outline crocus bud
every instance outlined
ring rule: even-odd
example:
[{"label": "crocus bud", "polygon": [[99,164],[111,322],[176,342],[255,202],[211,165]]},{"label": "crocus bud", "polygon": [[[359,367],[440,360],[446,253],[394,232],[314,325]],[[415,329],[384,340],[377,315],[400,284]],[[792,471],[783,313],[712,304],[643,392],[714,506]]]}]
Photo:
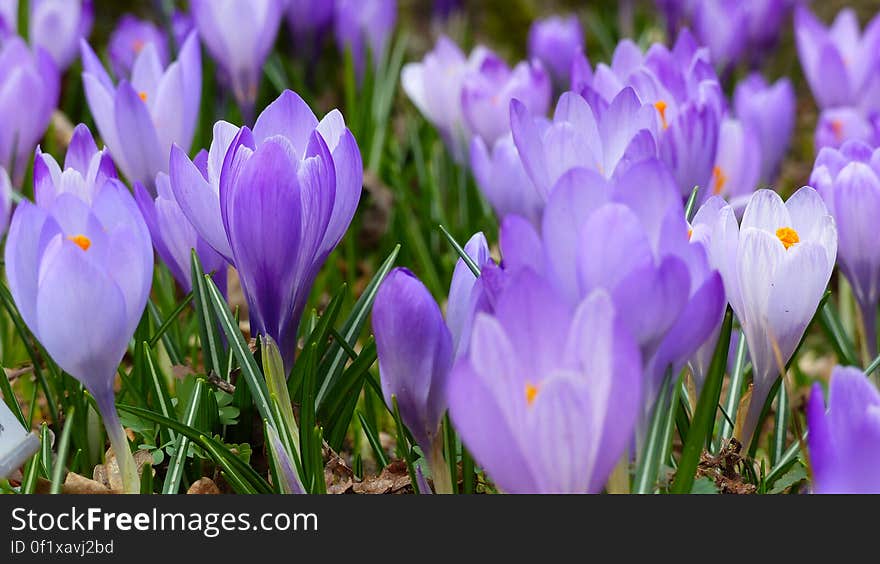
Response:
[{"label": "crocus bud", "polygon": [[131,14],[125,14],[119,20],[116,27],[110,37],[108,45],[108,54],[113,72],[118,79],[130,77],[136,59],[146,45],[151,44],[155,47],[159,62],[162,66],[166,66],[169,60],[168,39],[163,31],[158,28],[153,22],[139,19]]},{"label": "crocus bud", "polygon": [[814,314],[831,276],[837,252],[837,231],[834,220],[817,192],[808,186],[799,190],[784,203],[776,192],[764,189],[756,191],[748,203],[738,232],[728,232],[727,236],[735,240],[723,243],[727,249],[736,248],[735,260],[722,261],[720,266],[728,299],[743,328],[753,366],[753,386],[751,400],[741,439],[744,444],[750,441],[765,401],[774,382],[790,358]]},{"label": "crocus bud", "polygon": [[335,0],[334,20],[336,43],[341,54],[350,49],[358,81],[362,79],[365,68],[368,50],[371,56],[373,65],[377,68],[385,53],[397,19],[397,0]]},{"label": "crocus bud", "polygon": [[569,80],[573,62],[577,54],[584,49],[584,34],[577,16],[570,15],[566,17],[552,16],[543,20],[537,20],[531,26],[528,37],[528,52],[530,58],[541,60],[549,70],[557,84],[567,84]]},{"label": "crocus bud", "polygon": [[552,88],[550,80],[539,61],[533,63],[521,62],[511,70],[505,62],[487,49],[485,54],[477,55],[481,61],[480,65],[466,73],[462,86],[461,101],[463,115],[470,130],[483,139],[490,146],[510,131],[510,100],[517,99],[531,114],[541,116],[545,115],[549,106]]},{"label": "crocus bud", "polygon": [[78,54],[79,41],[88,38],[94,19],[92,0],[29,0],[29,38],[32,45],[42,47],[51,55],[59,69],[64,70],[71,64]]},{"label": "crocus bud", "polygon": [[275,42],[283,13],[284,3],[280,0],[258,0],[247,2],[236,0],[192,0],[190,4],[193,17],[201,38],[212,57],[221,67],[230,83],[235,99],[242,109],[249,124],[253,116],[253,109],[257,96],[264,63]]},{"label": "crocus bud", "polygon": [[840,150],[825,148],[820,151],[809,181],[822,196],[837,225],[839,238],[838,257],[841,270],[849,281],[861,310],[867,347],[871,359],[877,355],[877,338],[876,319],[878,302],[880,298],[880,249],[876,243],[876,219],[880,213],[880,149],[874,150],[860,141],[848,141]]},{"label": "crocus bud", "polygon": [[117,180],[109,180],[99,187],[90,203],[69,192],[59,194],[47,209],[24,201],[17,207],[10,229],[5,251],[6,269],[10,290],[23,320],[59,366],[82,383],[95,399],[119,464],[126,492],[135,493],[139,490],[135,465],[114,405],[114,384],[116,372],[144,310],[152,281],[153,259],[148,230],[132,197],[124,185]]},{"label": "crocus bud", "polygon": [[[401,419],[410,430],[435,471],[443,469],[443,442],[439,427],[446,408],[446,385],[453,358],[452,339],[439,307],[425,286],[408,269],[398,268],[388,274],[377,293],[372,314],[372,324],[377,349],[383,395],[388,406],[392,410],[393,398],[397,400]],[[444,477],[434,475],[435,486],[439,491],[448,489],[449,476],[446,470]]]},{"label": "crocus bud", "polygon": [[9,173],[15,186],[20,186],[23,181],[28,161],[38,141],[42,138],[58,101],[59,89],[59,76],[58,69],[50,55],[39,46],[31,51],[21,38],[14,36],[2,42],[0,49],[0,76],[4,77],[2,90],[0,94],[0,121],[4,124],[0,131],[0,163]]},{"label": "crocus bud", "polygon": [[154,200],[141,184],[135,184],[135,195],[139,207],[150,232],[155,249],[175,279],[184,291],[189,292],[192,288],[192,279],[191,252],[195,249],[205,273],[214,273],[213,280],[222,294],[226,295],[226,283],[227,265],[226,260],[201,238],[182,211],[173,194],[168,175],[160,172],[156,177],[157,196]]},{"label": "crocus bud", "polygon": [[880,393],[864,374],[858,369],[838,366],[832,371],[827,411],[825,405],[821,385],[817,383],[813,387],[807,407],[808,443],[813,492],[819,494],[859,494],[880,493],[880,474],[876,471],[880,463]]},{"label": "crocus bud", "polygon": [[589,295],[573,309],[536,273],[526,268],[513,275],[500,296],[494,314],[479,313],[476,318],[467,355],[456,363],[449,381],[449,415],[469,451],[501,490],[510,493],[599,493],[628,446],[642,409],[642,380],[639,348],[617,315],[611,297],[601,289]]},{"label": "crocus bud", "polygon": [[131,81],[124,79],[115,85],[90,46],[83,41],[81,45],[84,70],[83,81],[88,105],[102,137],[113,156],[113,160],[129,181],[142,183],[153,196],[156,192],[154,183],[157,172],[168,172],[168,156],[173,143],[188,149],[192,141],[198,117],[201,92],[201,54],[197,35],[193,32],[184,44],[177,60],[166,68],[161,64],[158,51],[153,43],[147,44],[135,60]]},{"label": "crocus bud", "polygon": [[778,176],[780,165],[790,144],[794,129],[796,105],[794,90],[788,78],[782,78],[770,86],[759,73],[753,73],[746,79],[737,84],[734,95],[734,112],[737,118],[758,137],[760,166],[759,181],[766,185],[773,182]]}]

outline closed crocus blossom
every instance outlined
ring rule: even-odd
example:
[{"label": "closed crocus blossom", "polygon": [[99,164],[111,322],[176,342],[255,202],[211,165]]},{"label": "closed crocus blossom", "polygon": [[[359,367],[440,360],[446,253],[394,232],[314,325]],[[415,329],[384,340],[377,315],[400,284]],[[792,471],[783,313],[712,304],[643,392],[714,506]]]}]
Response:
[{"label": "closed crocus blossom", "polygon": [[528,52],[530,58],[541,60],[549,70],[557,84],[567,84],[570,79],[572,65],[577,53],[584,49],[584,34],[577,16],[570,15],[565,17],[555,16],[535,21],[531,26],[528,37]]},{"label": "closed crocus blossom", "polygon": [[840,106],[850,106],[876,109],[878,105],[876,90],[880,85],[880,76],[876,71],[878,49],[880,49],[880,17],[876,17],[866,26],[864,34],[860,32],[857,14],[850,8],[841,10],[830,27],[826,28],[804,5],[797,7],[795,15],[795,32],[800,62],[817,104],[822,110]]},{"label": "closed crocus blossom", "polygon": [[108,54],[112,70],[117,78],[130,78],[133,67],[136,59],[146,45],[151,44],[155,47],[159,62],[162,66],[166,66],[169,60],[168,43],[168,37],[153,22],[139,19],[131,14],[125,14],[119,20],[108,42]]},{"label": "closed crocus blossom", "polygon": [[747,24],[747,13],[745,7],[745,3],[740,0],[703,0],[695,3],[696,7],[693,16],[694,32],[700,43],[709,49],[713,63],[720,72],[728,72],[741,58],[747,46],[746,42],[742,36],[742,30]]},{"label": "closed crocus blossom", "polygon": [[826,147],[831,148],[840,148],[847,141],[853,140],[863,142],[872,146],[880,146],[880,112],[874,112],[869,115],[857,108],[841,107],[821,111],[814,136],[814,144],[817,152]]},{"label": "closed crocus blossom", "polygon": [[[477,286],[478,279],[463,259],[459,258],[455,266],[449,290],[446,311],[447,322],[452,338],[452,344],[455,358],[459,357],[466,352],[468,346],[473,318],[480,305],[480,290]],[[465,253],[472,259],[477,268],[481,270],[490,265],[494,265],[490,255],[487,241],[483,232],[478,232],[469,239],[464,248]]]},{"label": "closed crocus blossom", "polygon": [[448,384],[449,415],[465,446],[501,491],[508,493],[597,493],[602,490],[612,470],[629,445],[642,407],[641,382],[641,362],[637,345],[620,318],[609,295],[601,290],[590,294],[573,309],[555,290],[532,270],[524,268],[514,273],[499,297],[494,314],[477,313],[467,355],[456,362]]},{"label": "closed crocus blossom", "polygon": [[453,358],[452,338],[438,306],[425,286],[409,270],[398,268],[389,273],[378,291],[372,313],[372,325],[376,343],[383,394],[389,409],[393,409],[393,397],[397,400],[401,418],[427,457],[434,474],[434,483],[438,493],[450,493],[450,475],[443,457],[443,437],[440,431],[440,422],[446,410],[446,389]]},{"label": "closed crocus blossom", "polygon": [[543,215],[540,231],[514,216],[506,218],[501,227],[502,256],[507,269],[525,265],[536,271],[544,272],[570,304],[575,305],[592,291],[600,289],[609,293],[621,318],[639,344],[645,365],[645,396],[650,404],[668,368],[676,372],[710,336],[723,310],[724,290],[720,275],[710,267],[704,245],[689,244],[682,203],[670,170],[655,158],[635,164],[610,181],[590,169],[576,168],[564,174],[553,188]]},{"label": "closed crocus blossom", "polygon": [[59,196],[66,193],[71,194],[88,203],[92,202],[99,189],[109,180],[117,177],[113,162],[107,149],[98,149],[90,131],[86,125],[80,123],[75,129],[62,166],[49,154],[37,148],[34,160],[34,195],[36,203],[47,210]]},{"label": "closed crocus blossom", "polygon": [[88,37],[92,27],[94,16],[92,0],[29,0],[29,38],[32,45],[44,48],[53,58],[60,69],[66,69],[78,55],[80,40]]},{"label": "closed crocus blossom", "polygon": [[736,209],[743,210],[751,194],[758,186],[761,162],[761,148],[753,129],[747,127],[739,120],[726,118],[722,124],[719,137],[719,146],[708,192],[712,195],[718,195],[730,202]]},{"label": "closed crocus blossom", "polygon": [[475,49],[469,60],[453,41],[443,35],[438,40],[433,50],[427,54],[421,62],[405,64],[401,72],[401,84],[404,91],[423,116],[437,128],[455,159],[460,162],[465,160],[467,148],[471,135],[465,123],[461,104],[463,81],[469,69],[478,68],[480,64],[480,58],[488,52],[483,49]]},{"label": "closed crocus blossom", "polygon": [[158,172],[168,172],[168,156],[173,143],[188,149],[192,141],[198,119],[201,90],[201,55],[197,35],[193,32],[182,46],[178,60],[165,67],[161,63],[157,48],[151,42],[145,45],[135,60],[130,79],[122,79],[115,85],[88,44],[82,41],[83,81],[88,104],[101,136],[112,154],[115,163],[130,182],[141,182],[153,195],[155,177]]},{"label": "closed crocus blossom", "polygon": [[527,174],[545,200],[556,182],[568,171],[576,167],[591,169],[608,178],[621,173],[634,163],[656,156],[657,150],[653,135],[655,124],[654,108],[641,103],[632,88],[623,88],[608,105],[595,98],[592,106],[581,96],[572,92],[563,93],[557,104],[552,122],[548,124],[543,118],[535,117],[517,99],[511,103],[510,116],[513,138]]},{"label": "closed crocus blossom", "polygon": [[818,494],[880,494],[880,473],[876,470],[880,464],[880,392],[859,369],[838,366],[832,371],[827,410],[821,385],[817,383],[813,386],[807,407],[808,443],[810,465],[812,473],[812,492]]},{"label": "closed crocus blossom", "polygon": [[387,49],[397,19],[397,0],[335,0],[334,20],[336,41],[340,52],[350,51],[358,80],[362,79],[366,64],[366,59],[369,51],[374,66],[378,67]]},{"label": "closed crocus blossom", "polygon": [[759,181],[766,185],[773,182],[778,175],[780,166],[791,141],[794,129],[796,105],[794,90],[788,78],[780,79],[771,85],[758,73],[753,73],[737,84],[734,94],[734,115],[757,135],[760,146],[759,156],[760,160],[760,168]]},{"label": "closed crocus blossom", "polygon": [[738,233],[729,229],[726,236],[733,240],[721,243],[731,252],[736,249],[734,261],[724,261],[720,266],[728,299],[743,329],[753,366],[753,384],[751,400],[741,439],[745,445],[750,441],[759,417],[772,385],[791,356],[814,314],[830,278],[835,262],[838,238],[834,220],[819,195],[813,188],[803,187],[784,203],[776,192],[764,189],[756,191],[747,205]]},{"label": "closed crocus blossom", "polygon": [[235,98],[249,123],[252,118],[264,62],[274,44],[283,14],[284,3],[280,0],[258,0],[247,2],[236,0],[191,0],[190,6],[200,37],[213,58],[223,70],[230,83]]},{"label": "closed crocus blossom", "polygon": [[218,121],[210,151],[192,162],[180,148],[174,147],[171,156],[171,185],[181,209],[203,239],[237,268],[248,304],[252,333],[271,336],[278,344],[287,370],[292,366],[299,320],[317,271],[343,236],[354,214],[361,193],[363,169],[359,149],[341,114],[334,109],[319,122],[306,103],[292,91],[286,90],[256,120],[253,131]]},{"label": "closed crocus blossom", "polygon": [[115,409],[113,388],[116,372],[144,310],[152,279],[153,259],[148,230],[129,191],[117,180],[109,180],[99,187],[90,204],[71,193],[59,194],[47,208],[25,202],[18,205],[12,221],[5,251],[6,270],[10,290],[24,322],[61,368],[79,380],[95,398],[119,465],[126,492],[135,493],[139,490],[137,473],[127,440]]},{"label": "closed crocus blossom", "polygon": [[487,50],[485,54],[474,55],[480,60],[480,65],[466,73],[463,82],[461,96],[462,111],[468,128],[490,146],[510,131],[510,102],[515,98],[532,114],[541,116],[545,115],[549,106],[552,89],[551,82],[540,62],[521,62],[511,70],[505,62],[493,53]]},{"label": "closed crocus blossom", "polygon": [[12,186],[8,174],[4,169],[0,168],[0,239],[5,235],[9,222],[12,206]]},{"label": "closed crocus blossom", "polygon": [[286,20],[293,36],[297,40],[298,45],[302,45],[306,39],[318,40],[322,34],[329,29],[333,21],[334,5],[333,1],[296,0],[288,0],[286,12]]},{"label": "closed crocus blossom", "polygon": [[880,250],[876,238],[876,223],[880,210],[880,149],[874,150],[862,142],[849,141],[839,150],[825,147],[819,154],[809,181],[822,196],[838,227],[838,258],[841,269],[849,281],[861,310],[869,356],[873,359],[877,354],[877,338],[876,319],[878,302],[880,298]]},{"label": "closed crocus blossom", "polygon": [[192,288],[191,251],[195,250],[205,273],[214,273],[213,280],[222,294],[226,295],[226,260],[199,236],[182,211],[174,196],[168,175],[160,172],[156,178],[157,195],[154,199],[139,183],[134,186],[137,203],[150,232],[153,244],[157,252],[183,290],[188,293]]},{"label": "closed crocus blossom", "polygon": [[490,150],[481,138],[475,137],[471,144],[470,163],[477,185],[482,193],[493,207],[497,216],[502,219],[511,214],[522,216],[537,225],[540,220],[546,198],[536,187],[524,169],[518,151],[510,134],[498,140]]},{"label": "closed crocus blossom", "polygon": [[21,185],[29,159],[37,143],[43,136],[57,103],[59,94],[59,76],[57,67],[48,53],[37,46],[32,52],[18,36],[3,41],[0,50],[0,117],[4,126],[0,129],[0,163],[10,174],[15,185]]}]

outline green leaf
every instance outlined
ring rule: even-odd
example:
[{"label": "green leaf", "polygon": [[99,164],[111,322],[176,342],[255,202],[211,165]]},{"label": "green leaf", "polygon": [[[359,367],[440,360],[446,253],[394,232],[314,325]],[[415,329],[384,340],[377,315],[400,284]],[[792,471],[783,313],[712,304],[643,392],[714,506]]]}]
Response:
[{"label": "green leaf", "polygon": [[[168,469],[162,491],[163,494],[174,494],[178,492],[187,458],[187,452],[189,448],[190,439],[181,435],[177,439],[173,454],[169,461]],[[201,404],[203,394],[205,394],[206,386],[204,381],[199,379],[196,383],[184,413],[183,424],[194,428]]]},{"label": "green leaf", "polygon": [[728,387],[728,394],[722,411],[728,416],[721,421],[721,427],[715,447],[716,453],[725,441],[731,438],[733,433],[742,391],[745,374],[745,366],[747,359],[747,344],[744,336],[740,336],[735,354],[733,366]]},{"label": "green leaf", "polygon": [[732,329],[732,311],[728,308],[723,321],[720,334],[702,391],[698,400],[691,426],[684,444],[672,488],[672,493],[687,493],[691,491],[698,463],[704,448],[710,448],[725,371]]},{"label": "green leaf", "polygon": [[479,278],[481,273],[481,269],[472,258],[467,253],[464,249],[454,238],[442,224],[438,227],[458,255],[468,267],[474,275],[475,277]]},{"label": "green leaf", "polygon": [[224,374],[223,349],[216,323],[214,323],[214,315],[212,311],[206,287],[205,276],[201,263],[194,249],[191,255],[191,268],[193,284],[193,302],[199,327],[200,341],[202,346],[203,362],[207,373],[213,371],[220,376]]},{"label": "green leaf", "polygon": [[[143,345],[144,358],[147,372],[153,391],[155,399],[159,412],[166,417],[170,418],[174,417],[175,412],[164,377],[158,372],[154,363],[150,346],[148,342],[144,342]],[[163,428],[161,432],[161,441],[164,443],[174,440],[175,436],[172,430]]]},{"label": "green leaf", "polygon": [[191,292],[186,295],[181,303],[166,318],[159,327],[154,335],[150,338],[149,343],[150,347],[154,347],[165,334],[170,327],[174,324],[180,314],[189,304],[193,298],[193,293]]},{"label": "green leaf", "polygon": [[685,210],[685,216],[688,221],[692,219],[696,201],[699,190],[699,186],[694,186],[690,195],[686,203]]},{"label": "green leaf", "polygon": [[379,464],[381,468],[385,468],[389,462],[378,438],[378,434],[359,411],[357,415],[366,436],[376,458],[377,463]]},{"label": "green leaf", "polygon": [[397,442],[398,452],[402,451],[403,455],[414,492],[419,495],[420,491],[416,478],[414,466],[414,461],[412,453],[400,414],[396,396],[392,395],[393,415],[395,422],[397,434]]},{"label": "green leaf", "polygon": [[55,494],[60,494],[62,490],[63,481],[66,474],[65,470],[67,457],[69,452],[73,427],[75,408],[71,405],[66,414],[66,418],[63,430],[59,441],[57,454],[53,469],[51,480],[50,493]]},{"label": "green leaf", "polygon": [[263,494],[272,493],[272,489],[264,479],[236,453],[213,437],[208,436],[193,428],[149,410],[130,405],[118,404],[117,408],[143,418],[168,427],[188,438],[202,449],[224,470],[226,478],[238,493],[259,493]]},{"label": "green leaf", "polygon": [[[340,333],[344,340],[353,348],[368,316],[380,285],[386,275],[393,267],[401,246],[397,245],[380,267],[366,287],[351,312]],[[327,357],[321,362],[318,371],[324,377],[316,397],[316,405],[319,409],[327,399],[331,397],[338,380],[348,359],[347,353],[340,345],[337,340],[328,348]]]},{"label": "green leaf", "polygon": [[331,447],[335,450],[340,449],[354,412],[356,405],[369,371],[377,357],[376,345],[371,337],[357,357],[345,371],[340,379],[333,396],[325,404],[319,412],[320,420],[325,423],[325,432]]},{"label": "green leaf", "polygon": [[671,438],[671,423],[674,419],[674,414],[678,406],[678,395],[680,386],[673,385],[671,371],[667,371],[654,406],[652,415],[637,468],[632,492],[640,494],[648,494],[653,493],[663,461],[667,458],[668,442]]},{"label": "green leaf", "polygon": [[771,494],[779,494],[797,483],[807,479],[807,475],[805,467],[801,464],[795,464],[791,469],[777,480],[773,487],[768,493]]}]

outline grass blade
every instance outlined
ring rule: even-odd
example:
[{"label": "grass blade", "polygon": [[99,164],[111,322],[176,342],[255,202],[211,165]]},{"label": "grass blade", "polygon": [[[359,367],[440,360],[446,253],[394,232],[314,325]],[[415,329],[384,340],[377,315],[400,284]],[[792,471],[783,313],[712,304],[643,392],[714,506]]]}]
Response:
[{"label": "grass blade", "polygon": [[653,493],[656,485],[659,472],[667,450],[666,444],[664,444],[666,432],[666,423],[673,406],[677,406],[677,398],[674,405],[671,401],[673,394],[677,394],[678,386],[672,386],[672,373],[668,371],[664,379],[654,406],[641,456],[638,464],[632,493],[647,494]]},{"label": "grass blade", "polygon": [[65,424],[58,444],[58,449],[56,459],[53,468],[50,490],[50,494],[60,494],[62,490],[64,476],[66,475],[65,470],[66,465],[65,463],[69,452],[73,427],[75,408],[71,407],[66,414]]},{"label": "grass blade", "polygon": [[[162,492],[164,494],[174,494],[178,492],[187,458],[187,453],[191,440],[182,435],[177,438],[174,453],[169,462],[168,469]],[[197,416],[206,386],[204,380],[198,379],[195,384],[190,400],[185,410],[183,424],[195,428]]]},{"label": "grass blade", "polygon": [[223,349],[206,289],[205,273],[194,249],[191,255],[191,266],[193,285],[193,302],[199,327],[200,340],[202,347],[203,361],[206,373],[213,371],[219,375],[224,375]]}]

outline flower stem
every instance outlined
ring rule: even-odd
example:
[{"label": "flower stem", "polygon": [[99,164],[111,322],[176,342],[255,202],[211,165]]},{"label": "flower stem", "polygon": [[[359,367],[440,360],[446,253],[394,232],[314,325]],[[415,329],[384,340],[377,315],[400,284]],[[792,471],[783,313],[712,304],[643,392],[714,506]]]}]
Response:
[{"label": "flower stem", "polygon": [[451,476],[449,466],[446,462],[443,453],[443,437],[440,435],[432,441],[430,454],[428,456],[428,461],[432,474],[435,493],[440,494],[453,494],[452,487]]},{"label": "flower stem", "polygon": [[140,481],[134,459],[129,446],[127,437],[118,415],[113,399],[113,394],[111,393],[96,395],[95,399],[102,417],[106,431],[118,465],[123,484],[124,493],[135,494],[140,493]]}]

